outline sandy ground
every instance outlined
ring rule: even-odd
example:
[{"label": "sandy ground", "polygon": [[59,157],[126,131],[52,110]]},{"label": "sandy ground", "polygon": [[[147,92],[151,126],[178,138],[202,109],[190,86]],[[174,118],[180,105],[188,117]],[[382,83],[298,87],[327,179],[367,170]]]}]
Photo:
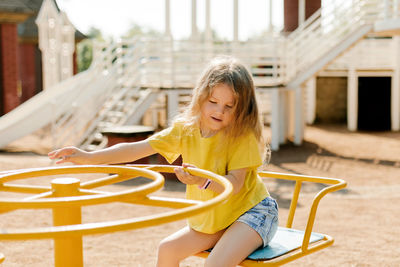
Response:
[{"label": "sandy ground", "polygon": [[[280,172],[342,178],[348,182],[348,187],[340,192],[329,195],[323,199],[319,207],[314,231],[332,235],[336,241],[333,246],[292,263],[286,266],[400,266],[400,132],[365,132],[349,133],[345,126],[307,126],[304,145],[297,147],[290,144],[282,146],[278,152],[274,152],[268,170]],[[184,226],[185,220],[159,226],[142,229],[102,235],[88,236],[83,240],[85,266],[154,266],[157,244],[162,238]],[[7,257],[1,267],[24,266],[54,266],[53,242],[49,240],[31,241],[0,241],[0,251]],[[106,221],[159,213],[166,209],[114,203],[105,205],[83,208],[83,222]],[[0,227],[20,229],[51,225],[51,212],[47,210],[19,210],[0,215]],[[0,171],[54,165],[47,157],[28,152],[2,152],[0,156]],[[304,186],[294,223],[295,229],[304,227],[308,214],[308,204],[319,187]],[[282,225],[289,206],[289,184],[272,182],[266,184],[280,205],[280,219]],[[171,197],[184,197],[183,186],[173,181],[167,181],[164,189],[156,194]],[[204,260],[194,257],[189,257],[180,266],[202,266]],[[120,191],[136,183],[124,183],[106,187],[105,190]],[[26,179],[18,182],[29,184],[49,184],[49,179]],[[21,195],[0,192],[0,198],[13,197],[21,199]],[[24,144],[31,149],[34,144]]]}]

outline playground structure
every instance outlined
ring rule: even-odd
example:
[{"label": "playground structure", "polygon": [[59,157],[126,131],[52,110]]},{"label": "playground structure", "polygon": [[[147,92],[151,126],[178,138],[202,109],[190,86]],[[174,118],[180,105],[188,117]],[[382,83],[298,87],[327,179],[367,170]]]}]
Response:
[{"label": "playground structure", "polygon": [[[150,165],[135,165],[131,166],[89,166],[27,169],[3,172],[0,177],[1,191],[20,193],[37,194],[20,200],[10,199],[0,199],[0,209],[2,213],[18,209],[53,209],[53,226],[26,230],[12,229],[1,229],[0,240],[54,239],[55,266],[83,266],[82,237],[86,235],[108,233],[158,225],[192,216],[215,206],[227,198],[232,192],[232,186],[226,179],[210,172],[195,168],[186,169],[192,174],[205,177],[213,180],[224,186],[225,191],[209,201],[203,202],[180,199],[173,199],[147,195],[163,187],[163,176],[157,172],[173,172],[174,166]],[[278,230],[277,238],[273,239],[270,246],[255,252],[255,260],[248,259],[242,262],[242,266],[274,266],[286,263],[329,246],[333,244],[333,238],[327,235],[317,234],[312,232],[318,205],[321,199],[327,194],[345,188],[347,183],[342,180],[327,178],[265,172],[260,172],[261,177],[271,179],[281,179],[295,181],[295,185],[286,226]],[[105,203],[120,202],[174,208],[178,210],[149,216],[113,221],[81,224],[81,206]],[[317,193],[311,205],[307,224],[304,231],[298,231],[291,229],[302,184],[306,182],[328,184]],[[43,176],[68,175],[80,173],[105,173],[110,175],[81,183],[78,179],[65,177],[53,179],[51,187],[15,184],[9,183],[18,180]],[[108,185],[134,178],[143,176],[152,180],[151,182],[119,193],[106,192],[94,189],[101,186]],[[283,235],[287,243],[280,243],[279,236]],[[267,253],[273,260],[264,260]],[[205,258],[206,252],[199,254]],[[0,254],[0,263],[2,259]]]},{"label": "playground structure", "polygon": [[[6,240],[24,239],[39,239],[54,238],[55,267],[70,266],[83,266],[82,235],[105,233],[152,226],[181,219],[195,215],[222,202],[232,193],[232,186],[227,180],[213,173],[199,169],[187,168],[190,173],[213,180],[224,186],[225,190],[220,195],[206,202],[194,201],[179,199],[169,199],[151,196],[147,195],[161,188],[164,182],[162,175],[149,169],[155,169],[150,167],[141,168],[118,166],[76,166],[52,168],[20,170],[3,173],[0,179],[2,191],[24,193],[33,193],[37,195],[20,200],[10,199],[2,199],[0,203],[0,212],[6,212],[18,209],[39,209],[50,208],[53,212],[53,227],[23,230],[7,229],[1,229],[0,239]],[[81,217],[81,206],[118,202],[130,203],[175,208],[179,210],[150,216],[116,221],[82,224]],[[51,187],[20,185],[7,183],[12,181],[34,177],[77,174],[78,173],[103,173],[111,175],[82,183],[77,178],[57,178],[52,180]],[[95,190],[95,188],[120,182],[135,178],[140,176],[152,179],[150,183],[118,193],[112,193]],[[168,171],[173,172],[173,168],[168,166],[154,168],[158,171]]]},{"label": "playground structure", "polygon": [[49,125],[54,147],[73,144],[89,150],[93,150],[106,146],[106,138],[101,133],[102,129],[123,125],[142,124],[144,114],[150,114],[157,129],[160,112],[165,112],[167,122],[180,110],[182,96],[189,95],[204,64],[217,55],[226,54],[235,56],[249,68],[254,78],[264,123],[271,126],[271,146],[274,151],[289,139],[296,144],[302,144],[305,123],[312,123],[315,118],[316,94],[316,78],[319,74],[330,75],[345,75],[348,79],[347,102],[347,123],[350,130],[357,130],[357,78],[364,75],[374,76],[392,76],[390,107],[391,129],[397,132],[400,128],[400,66],[398,30],[400,26],[399,12],[400,4],[397,0],[358,0],[354,1],[336,0],[323,6],[300,25],[297,29],[286,36],[274,33],[262,40],[242,42],[237,41],[215,42],[210,39],[175,40],[169,35],[156,39],[139,37],[110,44],[95,44],[94,61],[90,69],[58,84],[49,90],[43,91],[0,119],[0,147]]}]

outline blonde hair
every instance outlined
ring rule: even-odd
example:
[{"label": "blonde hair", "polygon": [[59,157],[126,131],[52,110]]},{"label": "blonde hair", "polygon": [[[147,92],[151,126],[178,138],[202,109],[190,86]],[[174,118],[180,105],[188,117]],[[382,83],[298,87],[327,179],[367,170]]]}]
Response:
[{"label": "blonde hair", "polygon": [[227,140],[234,141],[234,139],[250,132],[254,133],[256,138],[259,142],[262,154],[264,156],[265,145],[262,134],[262,126],[259,117],[258,107],[256,101],[255,90],[252,78],[245,66],[232,57],[228,56],[221,56],[212,60],[208,66],[206,67],[193,91],[192,99],[190,103],[183,113],[178,116],[175,121],[183,122],[186,126],[193,126],[199,124],[202,104],[211,96],[213,89],[216,85],[225,84],[231,88],[234,95],[235,102],[233,122],[223,130]]}]

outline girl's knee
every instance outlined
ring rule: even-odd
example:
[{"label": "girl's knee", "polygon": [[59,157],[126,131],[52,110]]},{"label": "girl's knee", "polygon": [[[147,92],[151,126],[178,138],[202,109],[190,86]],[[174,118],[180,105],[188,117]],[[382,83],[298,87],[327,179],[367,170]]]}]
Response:
[{"label": "girl's knee", "polygon": [[182,260],[178,252],[179,252],[176,242],[173,241],[175,240],[170,240],[166,238],[159,243],[157,256],[159,262],[175,262],[180,263],[178,262]]},{"label": "girl's knee", "polygon": [[205,262],[204,267],[216,267],[227,266],[224,264],[226,264],[223,260],[214,258],[208,257]]},{"label": "girl's knee", "polygon": [[229,258],[225,258],[225,255],[217,255],[210,253],[208,257],[206,258],[205,262],[204,267],[219,267],[223,266],[225,267],[232,266],[237,266],[235,265],[236,264],[232,265],[231,261]]},{"label": "girl's knee", "polygon": [[169,255],[173,254],[174,249],[174,245],[173,242],[167,239],[163,239],[159,244],[158,249],[158,255]]},{"label": "girl's knee", "polygon": [[217,266],[216,263],[216,261],[215,263],[212,259],[211,260],[209,256],[208,258],[206,258],[204,265],[204,267],[210,267]]}]

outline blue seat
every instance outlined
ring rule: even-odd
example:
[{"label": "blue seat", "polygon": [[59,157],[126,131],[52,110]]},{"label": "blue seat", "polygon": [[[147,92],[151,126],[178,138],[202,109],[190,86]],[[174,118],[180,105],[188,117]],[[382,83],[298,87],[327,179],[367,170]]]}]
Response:
[{"label": "blue seat", "polygon": [[[263,266],[268,266],[267,262],[273,265],[281,265],[272,260],[281,256],[286,255],[291,256],[290,252],[302,251],[300,249],[302,245],[304,237],[304,231],[288,228],[282,227],[278,227],[277,232],[274,237],[271,241],[266,247],[257,249],[253,253],[248,256],[246,260],[242,262],[240,266],[259,266],[262,262]],[[311,249],[313,243],[320,241],[319,245],[323,245],[324,241],[329,242],[333,241],[330,237],[322,234],[316,233],[311,233],[310,238],[309,245]],[[198,256],[207,257],[209,253],[213,250],[211,249],[197,255]]]},{"label": "blue seat", "polygon": [[[278,227],[277,233],[271,241],[267,247],[258,249],[248,256],[248,259],[257,261],[264,260],[270,260],[300,248],[302,244],[304,235],[304,231],[297,230],[289,228]],[[324,239],[324,235],[316,233],[311,233],[310,240],[310,244],[320,240]]]}]

